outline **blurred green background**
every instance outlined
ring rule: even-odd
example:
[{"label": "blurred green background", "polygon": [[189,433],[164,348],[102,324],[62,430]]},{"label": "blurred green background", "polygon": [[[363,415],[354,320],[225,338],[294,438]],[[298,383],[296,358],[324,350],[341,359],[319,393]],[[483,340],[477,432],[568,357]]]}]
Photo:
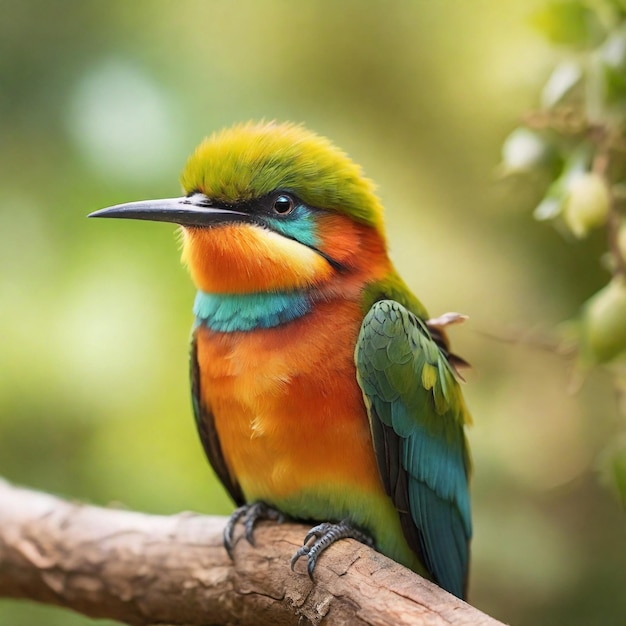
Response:
[{"label": "blurred green background", "polygon": [[[608,279],[595,259],[602,247],[601,235],[574,245],[530,216],[542,190],[530,186],[512,189],[495,176],[501,141],[535,102],[557,54],[529,25],[529,12],[541,3],[527,0],[364,1],[202,0],[0,1],[0,475],[16,483],[99,504],[116,503],[143,511],[167,514],[187,510],[228,515],[232,507],[204,459],[192,420],[187,377],[187,348],[194,291],[180,263],[174,227],[160,224],[88,221],[85,214],[113,203],[179,194],[177,178],[187,156],[203,136],[233,122],[259,118],[300,121],[343,146],[378,184],[387,212],[392,255],[402,273],[433,314],[455,309],[470,315],[470,323],[451,332],[456,350],[473,364],[465,390],[476,422],[469,434],[474,456],[473,506],[475,525],[470,601],[485,612],[514,625],[626,623],[626,533],[624,511],[598,478],[601,451],[619,427],[610,382],[600,374],[592,375],[578,395],[569,395],[570,364],[550,353],[487,338],[485,333],[506,334],[547,329],[568,316]],[[0,625],[85,625],[91,621],[63,610],[0,600]]]}]

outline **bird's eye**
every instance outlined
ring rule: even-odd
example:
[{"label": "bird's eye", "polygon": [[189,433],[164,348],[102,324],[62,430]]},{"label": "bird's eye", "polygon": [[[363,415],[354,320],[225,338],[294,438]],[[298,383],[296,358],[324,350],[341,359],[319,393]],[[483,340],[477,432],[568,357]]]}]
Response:
[{"label": "bird's eye", "polygon": [[284,215],[291,213],[294,207],[294,202],[290,195],[282,194],[277,196],[273,203],[272,207],[274,211],[279,214]]}]

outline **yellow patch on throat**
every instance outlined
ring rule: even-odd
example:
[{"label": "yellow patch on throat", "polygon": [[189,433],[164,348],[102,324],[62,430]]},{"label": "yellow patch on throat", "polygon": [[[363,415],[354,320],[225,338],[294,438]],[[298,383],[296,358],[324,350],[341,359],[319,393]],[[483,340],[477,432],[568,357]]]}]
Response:
[{"label": "yellow patch on throat", "polygon": [[193,280],[197,288],[208,293],[248,293],[272,290],[287,290],[305,288],[322,283],[332,275],[333,269],[326,259],[314,250],[305,245],[265,228],[250,224],[233,224],[210,228],[183,228],[183,248],[182,259],[188,266]]}]

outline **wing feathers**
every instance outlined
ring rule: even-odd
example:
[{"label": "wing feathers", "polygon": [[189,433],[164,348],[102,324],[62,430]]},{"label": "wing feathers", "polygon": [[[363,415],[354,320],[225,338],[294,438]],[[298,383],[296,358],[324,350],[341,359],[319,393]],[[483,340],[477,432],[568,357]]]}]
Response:
[{"label": "wing feathers", "polygon": [[223,453],[216,428],[213,414],[206,406],[202,399],[200,375],[197,357],[197,340],[195,335],[192,339],[190,358],[190,373],[192,392],[192,400],[195,419],[199,435],[206,455],[213,469],[224,486],[227,490],[237,506],[241,506],[246,502],[240,486],[231,476],[225,461]]},{"label": "wing feathers", "polygon": [[463,425],[469,421],[459,387],[445,353],[432,337],[425,323],[395,301],[383,300],[374,304],[363,322],[355,353],[358,381],[362,389],[368,410],[373,441],[382,480],[387,492],[398,509],[405,538],[440,585],[458,596],[463,597],[467,575],[471,526],[468,484],[469,462]]}]

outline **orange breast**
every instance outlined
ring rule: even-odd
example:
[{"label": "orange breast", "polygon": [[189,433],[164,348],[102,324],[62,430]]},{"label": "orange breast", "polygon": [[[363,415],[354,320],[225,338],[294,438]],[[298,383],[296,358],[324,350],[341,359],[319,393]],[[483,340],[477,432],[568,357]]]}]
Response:
[{"label": "orange breast", "polygon": [[225,460],[233,476],[240,484],[247,499],[278,503],[302,493],[327,488],[332,491],[356,489],[379,495],[383,490],[376,465],[365,406],[356,380],[353,353],[362,315],[354,302],[317,303],[312,312],[297,320],[276,328],[247,332],[220,333],[201,327],[196,331],[203,403],[213,412]]}]

